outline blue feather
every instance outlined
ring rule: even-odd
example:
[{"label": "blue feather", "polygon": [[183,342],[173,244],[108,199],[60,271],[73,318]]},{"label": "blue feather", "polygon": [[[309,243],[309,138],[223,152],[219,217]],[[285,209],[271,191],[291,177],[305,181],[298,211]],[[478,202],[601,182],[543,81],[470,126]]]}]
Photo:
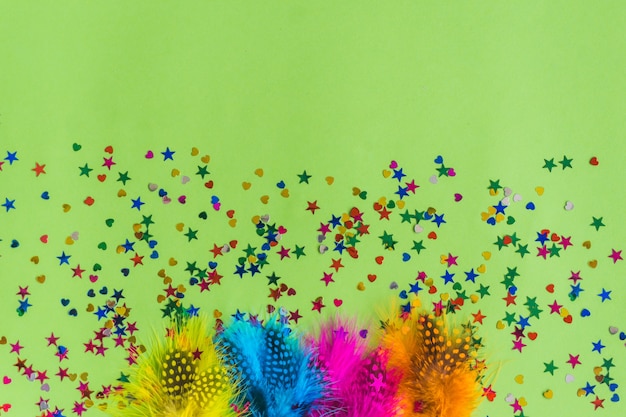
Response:
[{"label": "blue feather", "polygon": [[322,373],[314,364],[312,349],[303,346],[300,341],[283,322],[273,315],[266,324],[241,320],[235,321],[219,335],[218,342],[223,349],[226,363],[230,366],[231,370],[242,377],[244,401],[249,403],[250,410],[253,417],[304,417],[310,412],[314,403],[324,395],[324,382]]}]

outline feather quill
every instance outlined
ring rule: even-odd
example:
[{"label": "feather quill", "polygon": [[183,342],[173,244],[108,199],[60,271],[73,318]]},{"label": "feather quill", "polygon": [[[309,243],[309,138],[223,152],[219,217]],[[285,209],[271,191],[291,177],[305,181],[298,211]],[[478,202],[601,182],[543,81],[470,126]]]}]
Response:
[{"label": "feather quill", "polygon": [[207,332],[207,320],[202,317],[177,317],[172,322],[172,327],[168,328],[166,336],[155,336],[149,341],[147,351],[138,357],[137,361],[130,369],[128,382],[124,383],[122,393],[128,402],[116,407],[108,407],[107,412],[115,416],[124,417],[229,417],[238,415],[234,401],[239,392],[239,382],[231,378],[211,337]]},{"label": "feather quill", "polygon": [[237,320],[223,329],[218,338],[218,342],[225,352],[228,364],[234,373],[241,376],[243,383],[242,395],[253,417],[303,417],[314,408],[314,403],[323,395],[324,383],[321,372],[315,366],[312,355],[313,351],[308,347],[303,345],[283,320],[274,315],[264,324],[258,321]]},{"label": "feather quill", "polygon": [[320,407],[309,415],[312,417],[332,416],[341,417],[391,417],[396,415],[398,403],[396,393],[400,379],[400,372],[387,369],[388,352],[378,348],[373,349],[368,346],[367,338],[361,337],[354,323],[341,319],[335,319],[321,324],[319,335],[309,341],[318,352],[317,360],[329,385],[328,393],[319,401]]},{"label": "feather quill", "polygon": [[401,318],[394,318],[385,323],[382,344],[389,352],[389,366],[395,369],[401,369],[404,374],[400,384],[399,391],[403,416],[420,417],[469,417],[478,404],[481,396],[481,379],[485,368],[477,365],[478,347],[473,338],[473,329],[470,325],[458,326],[453,324],[444,316],[435,317],[429,314],[403,314]]}]

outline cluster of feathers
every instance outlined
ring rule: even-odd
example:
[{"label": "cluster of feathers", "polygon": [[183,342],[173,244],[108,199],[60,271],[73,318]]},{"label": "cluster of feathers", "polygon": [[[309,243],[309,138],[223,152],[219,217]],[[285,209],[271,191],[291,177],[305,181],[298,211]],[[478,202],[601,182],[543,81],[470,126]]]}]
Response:
[{"label": "cluster of feathers", "polygon": [[237,320],[212,335],[206,319],[198,316],[177,318],[165,337],[155,336],[146,350],[131,367],[129,381],[121,387],[125,401],[122,406],[107,408],[109,413],[119,417],[228,417],[232,416],[277,417],[469,417],[481,398],[481,381],[484,369],[475,366],[478,354],[471,326],[457,326],[450,324],[446,318],[423,314],[393,316],[384,322],[375,346],[353,321],[334,317],[322,323],[314,334],[300,335],[287,325],[287,317],[275,313],[264,321],[250,320]]}]

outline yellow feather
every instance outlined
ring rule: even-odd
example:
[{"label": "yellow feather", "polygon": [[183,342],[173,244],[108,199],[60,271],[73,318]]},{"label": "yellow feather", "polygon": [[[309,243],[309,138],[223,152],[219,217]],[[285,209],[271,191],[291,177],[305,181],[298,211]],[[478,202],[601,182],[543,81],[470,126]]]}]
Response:
[{"label": "yellow feather", "polygon": [[240,415],[233,410],[232,405],[239,394],[239,382],[232,379],[222,361],[221,356],[207,331],[208,327],[205,317],[191,317],[169,329],[166,336],[155,335],[149,343],[146,352],[140,355],[135,365],[131,366],[129,382],[124,384],[123,396],[127,401],[119,401],[106,409],[109,414],[120,417],[227,417]]},{"label": "yellow feather", "polygon": [[445,316],[437,317],[426,314],[413,314],[398,318],[393,318],[386,322],[385,331],[382,340],[383,347],[389,351],[389,366],[400,370],[404,374],[399,389],[402,416],[429,417],[469,417],[480,401],[481,395],[481,380],[484,368],[483,362],[476,362],[479,354],[473,339],[473,329],[469,326],[455,326]]}]

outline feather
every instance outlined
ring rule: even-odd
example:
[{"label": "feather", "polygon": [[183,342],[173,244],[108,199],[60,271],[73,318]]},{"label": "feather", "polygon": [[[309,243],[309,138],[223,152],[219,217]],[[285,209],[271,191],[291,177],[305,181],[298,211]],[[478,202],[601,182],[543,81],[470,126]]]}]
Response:
[{"label": "feather", "polygon": [[340,319],[335,319],[321,324],[318,337],[309,341],[318,352],[317,362],[324,373],[330,389],[320,402],[319,410],[310,414],[311,417],[331,416],[344,417],[390,417],[396,415],[398,402],[396,395],[401,373],[393,370],[387,371],[387,352],[379,348],[371,349],[366,339],[362,337],[353,322]]},{"label": "feather", "polygon": [[478,404],[481,396],[481,380],[484,368],[477,359],[479,354],[478,349],[480,345],[475,343],[472,325],[457,326],[448,321],[448,317],[414,313],[409,315],[403,314],[401,319],[392,319],[386,322],[382,345],[389,351],[389,367],[404,370],[404,375],[400,383],[399,392],[403,416],[438,417],[469,417]]},{"label": "feather", "polygon": [[155,335],[149,343],[146,352],[138,357],[137,362],[131,366],[128,382],[123,385],[123,395],[129,402],[126,406],[110,407],[106,410],[112,415],[124,417],[226,417],[239,415],[233,410],[237,408],[233,401],[239,393],[238,381],[231,378],[211,337],[207,332],[207,319],[196,316],[183,318],[177,317],[165,337]]},{"label": "feather", "polygon": [[304,417],[313,407],[313,403],[322,396],[324,387],[322,374],[315,366],[311,349],[303,345],[282,320],[273,315],[264,325],[258,321],[237,320],[223,329],[218,338],[218,343],[224,350],[229,365],[234,373],[240,375],[243,382],[243,398],[248,403],[252,417]]}]

